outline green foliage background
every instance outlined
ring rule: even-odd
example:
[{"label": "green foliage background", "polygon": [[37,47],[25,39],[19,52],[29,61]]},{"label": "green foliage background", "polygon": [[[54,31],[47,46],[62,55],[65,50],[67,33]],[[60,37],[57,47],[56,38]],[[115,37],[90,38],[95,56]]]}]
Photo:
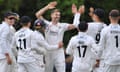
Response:
[{"label": "green foliage background", "polygon": [[[120,0],[56,0],[58,2],[57,8],[60,9],[61,13],[62,12],[61,22],[63,22],[72,23],[73,15],[71,12],[71,7],[72,3],[75,3],[77,6],[78,7],[83,4],[85,5],[86,11],[84,15],[83,14],[81,20],[90,21],[91,21],[90,17],[88,15],[89,11],[89,7],[91,7],[91,6],[95,8],[103,8],[105,10],[106,14],[106,15],[105,19],[104,19],[107,24],[109,24],[108,15],[109,11],[113,9],[117,9],[120,10]],[[56,1],[54,0],[0,0],[0,21],[2,21],[3,13],[7,11],[12,11],[16,12],[21,16],[26,15],[30,16],[33,20],[34,21],[36,19],[35,14],[35,12],[39,10],[41,8],[48,4],[49,2],[54,1]],[[65,32],[64,40],[65,46],[65,48],[68,42],[71,37],[72,36],[76,34],[77,34],[77,30],[73,30]],[[50,11],[49,11],[45,13],[44,16],[48,19],[50,20]]]}]

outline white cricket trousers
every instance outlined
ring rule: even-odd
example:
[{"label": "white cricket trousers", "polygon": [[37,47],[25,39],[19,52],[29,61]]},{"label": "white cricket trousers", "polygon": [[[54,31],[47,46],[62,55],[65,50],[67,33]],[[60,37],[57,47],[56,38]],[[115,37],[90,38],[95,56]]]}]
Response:
[{"label": "white cricket trousers", "polygon": [[[7,63],[6,57],[5,59],[0,59],[0,72],[17,72],[17,64],[16,63],[12,61],[12,63],[13,64],[9,65]],[[15,64],[16,64],[16,65],[15,66]]]},{"label": "white cricket trousers", "polygon": [[41,67],[38,61],[33,61],[35,62],[23,63],[18,63],[18,72],[44,72],[44,67]]},{"label": "white cricket trousers", "polygon": [[60,50],[53,51],[48,53],[45,57],[45,63],[46,61],[45,66],[45,72],[53,72],[53,67],[55,66],[56,71],[59,72],[65,72],[65,59],[64,50],[62,49],[58,49]]},{"label": "white cricket trousers", "polygon": [[103,68],[104,69],[97,72],[120,72],[120,65],[113,65],[105,64]]}]

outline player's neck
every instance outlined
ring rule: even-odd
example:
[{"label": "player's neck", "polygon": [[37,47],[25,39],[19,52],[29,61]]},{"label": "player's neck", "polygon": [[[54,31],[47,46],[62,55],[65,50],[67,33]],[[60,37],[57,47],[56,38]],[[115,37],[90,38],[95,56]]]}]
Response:
[{"label": "player's neck", "polygon": [[99,19],[96,19],[95,22],[103,22]]},{"label": "player's neck", "polygon": [[58,21],[52,21],[53,26],[54,25],[57,25],[58,23]]},{"label": "player's neck", "polygon": [[118,21],[116,20],[111,20],[111,24],[118,24]]},{"label": "player's neck", "polygon": [[22,28],[26,29],[30,28],[28,26],[23,26]]}]

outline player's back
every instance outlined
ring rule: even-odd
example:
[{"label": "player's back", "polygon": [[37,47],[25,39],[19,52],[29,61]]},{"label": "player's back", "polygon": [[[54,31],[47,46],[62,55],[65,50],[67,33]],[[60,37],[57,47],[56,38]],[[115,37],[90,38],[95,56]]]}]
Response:
[{"label": "player's back", "polygon": [[103,54],[105,58],[106,59],[108,60],[107,63],[114,64],[118,64],[119,63],[120,65],[120,60],[119,62],[120,58],[120,44],[119,46],[120,38],[120,28],[119,24],[115,25],[110,24],[107,28],[103,29],[102,34],[103,35],[101,40],[103,40],[100,42],[103,42],[103,45],[105,49],[103,53],[105,54]]},{"label": "player's back", "polygon": [[75,70],[73,69],[77,70],[75,69],[82,70],[91,70],[93,66],[93,59],[92,59],[94,55],[91,50],[91,48],[94,46],[92,45],[96,43],[95,42],[93,38],[89,36],[85,33],[79,32],[79,35],[72,37],[72,39],[71,39],[69,44],[66,50],[66,53],[73,55],[73,60],[74,58],[73,63],[73,68],[71,69]]},{"label": "player's back", "polygon": [[24,63],[29,62],[35,61],[33,53],[31,49],[31,42],[32,36],[31,35],[33,31],[28,28],[23,28],[21,29],[15,33],[15,36],[16,44],[18,48],[18,62],[21,62],[23,63],[26,62]]},{"label": "player's back", "polygon": [[101,22],[90,22],[89,24],[88,22],[88,27],[87,34],[93,37],[96,41],[96,43],[98,43],[100,39],[100,33],[103,28],[106,27],[106,24],[105,24]]},{"label": "player's back", "polygon": [[74,59],[82,60],[83,62],[86,61],[87,62],[88,61],[89,63],[89,59],[90,60],[92,55],[90,55],[94,53],[91,52],[92,44],[93,42],[94,44],[94,39],[86,34],[81,32],[79,32],[79,35],[72,37],[71,41],[73,52]]}]

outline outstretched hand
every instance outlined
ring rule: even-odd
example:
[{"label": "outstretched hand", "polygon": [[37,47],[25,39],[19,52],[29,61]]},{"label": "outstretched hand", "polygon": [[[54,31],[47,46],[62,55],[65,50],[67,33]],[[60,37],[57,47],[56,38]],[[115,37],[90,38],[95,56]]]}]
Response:
[{"label": "outstretched hand", "polygon": [[85,12],[85,6],[83,5],[81,5],[78,10],[79,13],[82,14]]},{"label": "outstretched hand", "polygon": [[94,9],[95,8],[91,7],[89,9],[90,13],[89,11],[89,16],[93,17],[91,16],[93,16]]},{"label": "outstretched hand", "polygon": [[58,4],[56,3],[58,2],[55,1],[51,2],[47,5],[48,9],[52,9],[56,7],[55,6]]}]

